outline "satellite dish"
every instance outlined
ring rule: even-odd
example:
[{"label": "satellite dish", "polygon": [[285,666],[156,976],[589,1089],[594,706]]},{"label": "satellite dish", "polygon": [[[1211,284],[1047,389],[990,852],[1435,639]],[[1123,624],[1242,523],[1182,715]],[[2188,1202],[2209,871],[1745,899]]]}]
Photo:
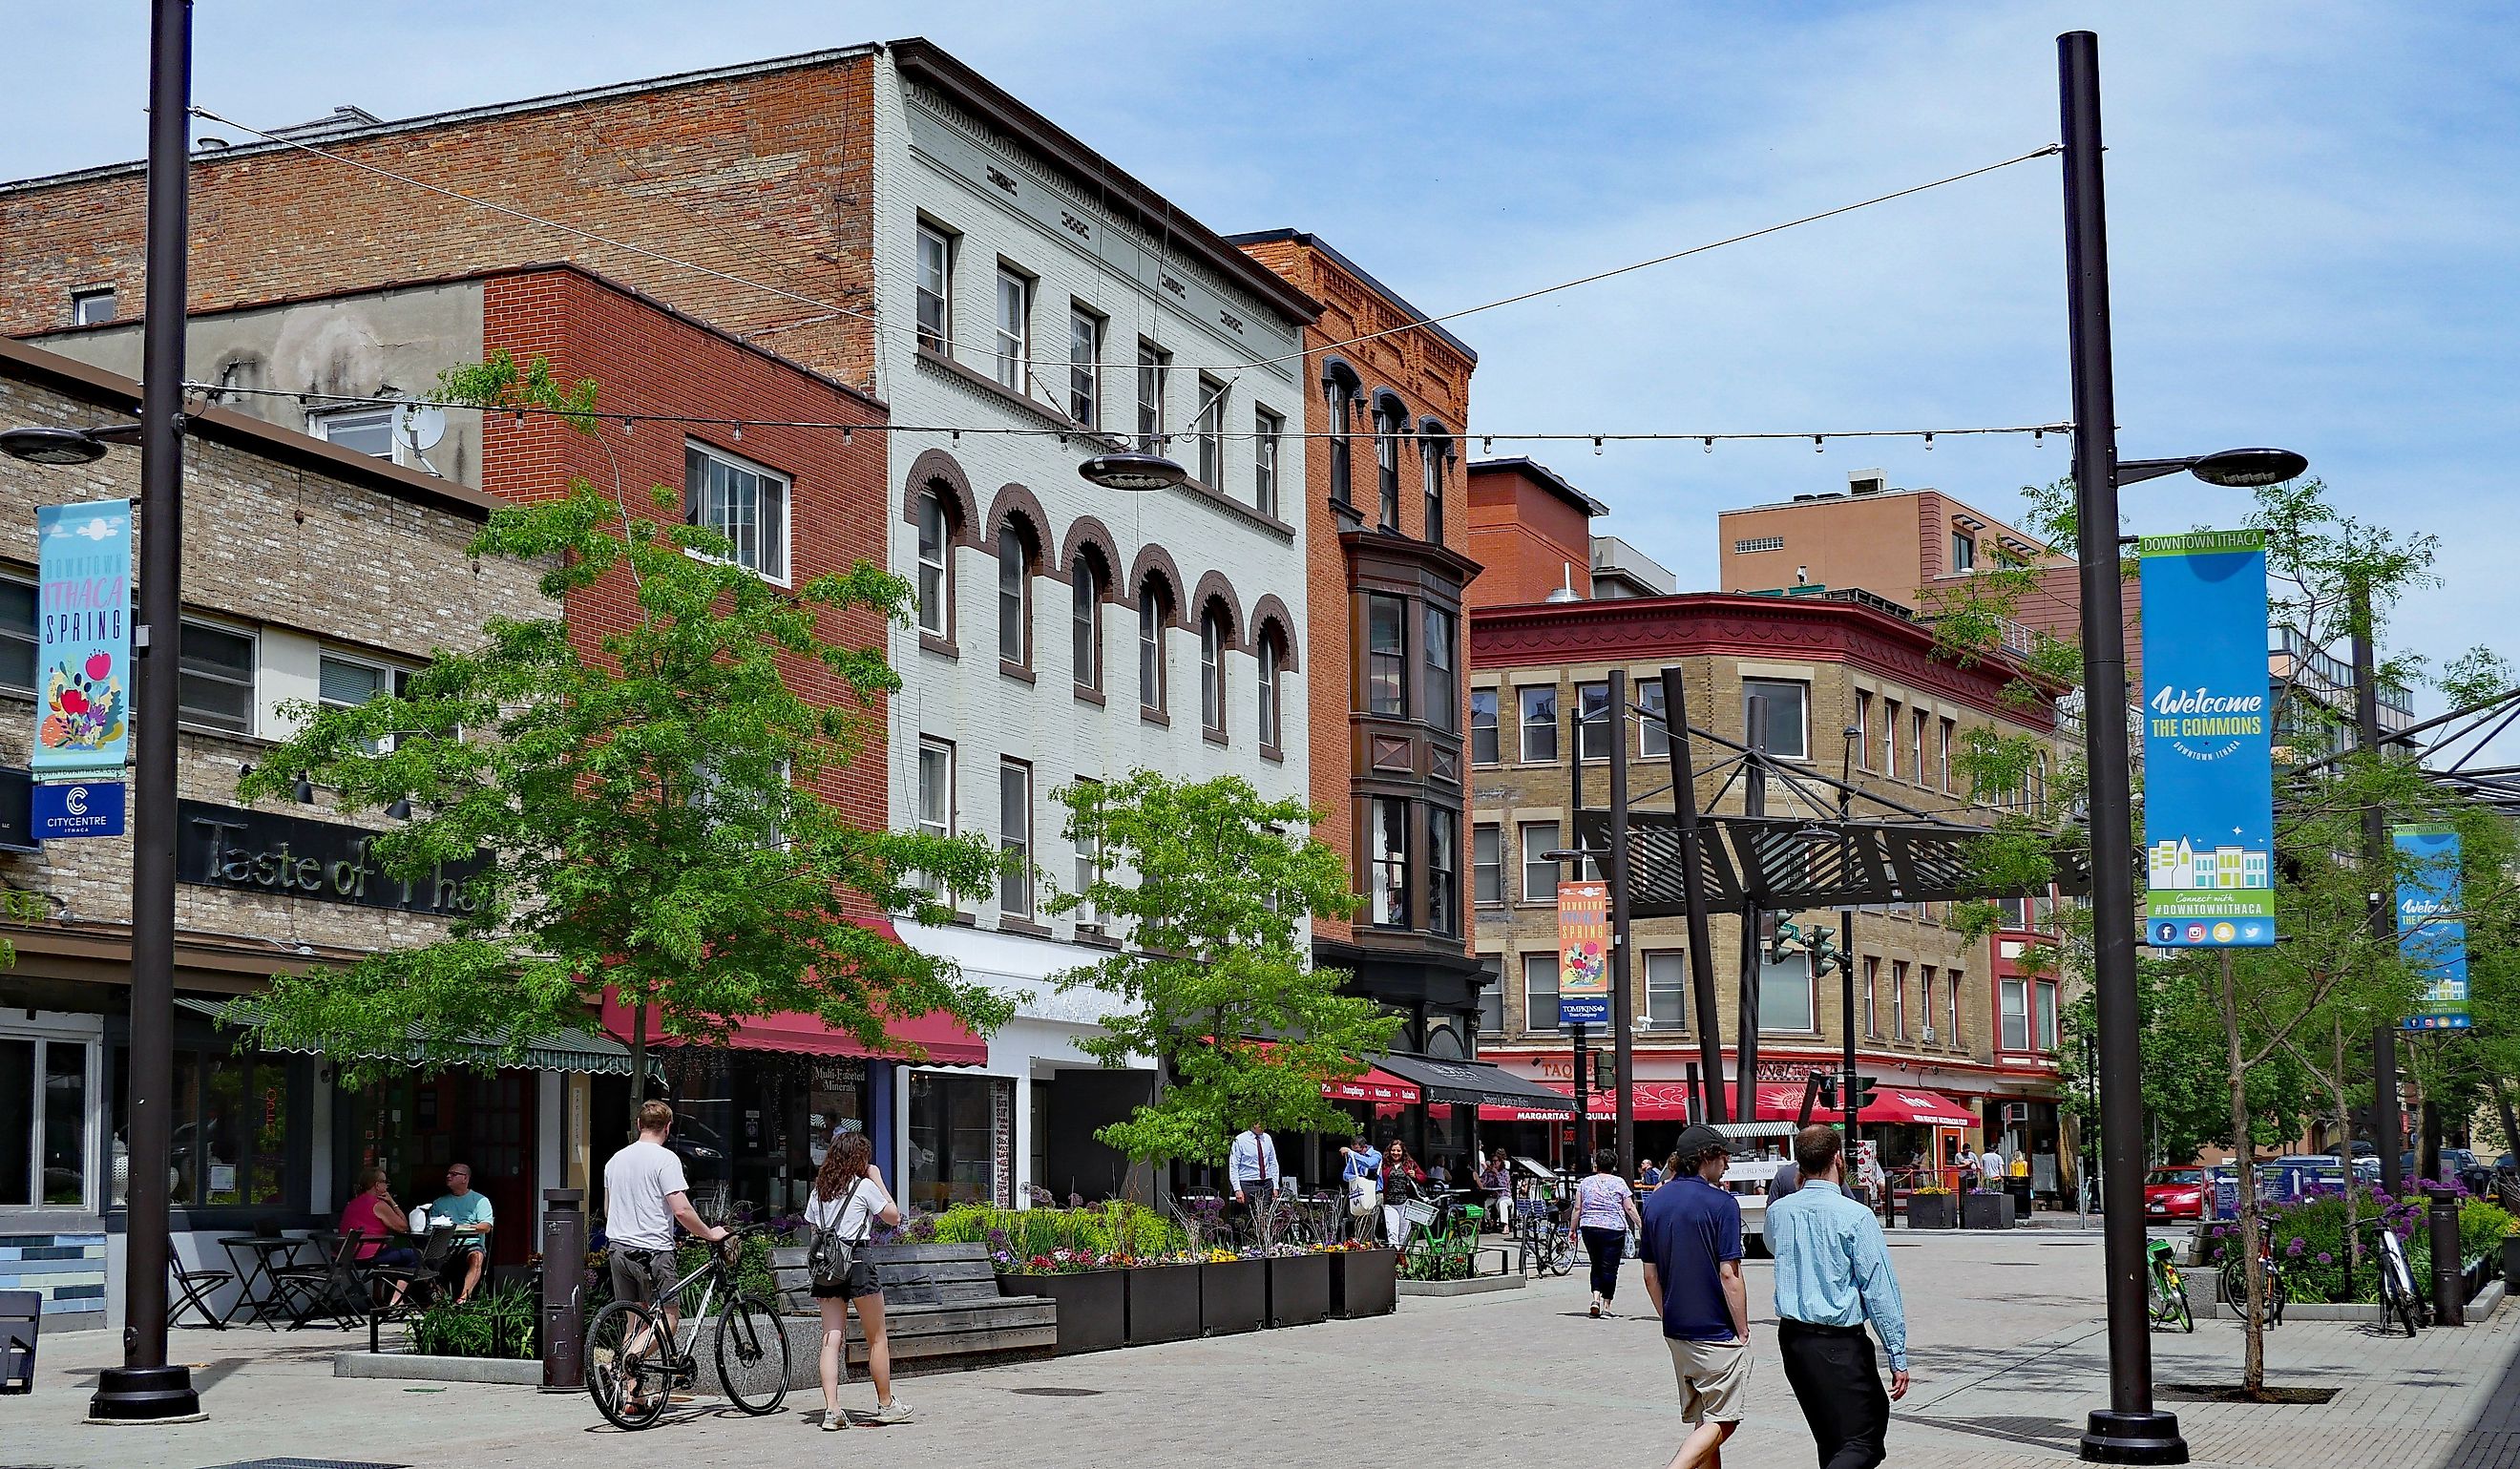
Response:
[{"label": "satellite dish", "polygon": [[399,426],[408,446],[416,452],[424,452],[435,446],[443,437],[446,430],[446,416],[443,409],[432,405],[411,404],[404,407],[400,416]]}]

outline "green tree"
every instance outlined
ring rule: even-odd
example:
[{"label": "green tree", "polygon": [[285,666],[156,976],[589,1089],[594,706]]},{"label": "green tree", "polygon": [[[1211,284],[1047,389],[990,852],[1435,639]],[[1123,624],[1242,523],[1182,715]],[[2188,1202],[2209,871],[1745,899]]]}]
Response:
[{"label": "green tree", "polygon": [[[856,828],[819,793],[852,758],[896,679],[879,650],[834,640],[843,625],[905,615],[906,584],[866,563],[785,592],[733,562],[723,535],[662,515],[633,516],[617,483],[607,497],[581,477],[555,501],[495,511],[472,551],[542,567],[543,615],[490,618],[477,647],[438,650],[401,692],[350,708],[292,707],[304,726],[239,783],[246,801],[283,795],[303,772],[350,812],[408,806],[413,818],[379,834],[371,849],[387,874],[415,880],[463,871],[466,910],[441,940],[275,981],[261,1002],[274,1043],[325,1047],[354,1081],[399,1066],[419,1034],[424,1065],[457,1060],[460,1036],[500,1037],[511,1059],[539,1032],[582,1022],[608,990],[633,1008],[635,1070],[645,1076],[650,1014],[664,1037],[716,1038],[745,1016],[800,1010],[880,1048],[886,1019],[943,1009],[985,1031],[1004,1021],[1007,1002],[857,919],[889,911],[944,915],[910,874],[941,893],[984,892],[999,865],[983,843]],[[564,387],[506,357],[446,376],[451,397],[483,406],[589,410],[596,384]],[[569,601],[595,594],[617,600],[618,621],[572,623]],[[659,485],[650,492],[658,511],[679,512],[680,491]]]},{"label": "green tree", "polygon": [[1265,798],[1238,776],[1188,782],[1142,770],[1114,782],[1077,781],[1056,793],[1066,809],[1065,835],[1101,855],[1101,870],[1081,891],[1053,897],[1053,912],[1089,912],[1129,945],[1105,959],[1056,976],[1061,990],[1097,990],[1114,1002],[1100,1035],[1079,1043],[1107,1068],[1154,1062],[1157,1093],[1128,1119],[1100,1130],[1098,1138],[1141,1162],[1222,1162],[1237,1132],[1253,1125],[1292,1131],[1331,1131],[1349,1122],[1321,1092],[1324,1082],[1360,1075],[1360,1057],[1387,1048],[1401,1022],[1398,1016],[1344,989],[1345,972],[1312,965],[1305,919],[1345,916],[1357,909],[1343,858],[1308,833],[1320,815],[1297,800]]}]

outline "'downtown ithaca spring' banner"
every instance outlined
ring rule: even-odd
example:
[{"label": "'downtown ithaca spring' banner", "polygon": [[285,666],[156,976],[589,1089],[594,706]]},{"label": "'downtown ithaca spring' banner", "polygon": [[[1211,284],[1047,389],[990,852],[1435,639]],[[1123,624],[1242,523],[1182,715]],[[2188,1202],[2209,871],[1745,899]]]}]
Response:
[{"label": "'downtown ithaca spring' banner", "polygon": [[129,502],[113,501],[38,508],[39,580],[36,733],[30,766],[36,780],[120,776],[128,750],[131,632],[132,521]]},{"label": "'downtown ithaca spring' banner", "polygon": [[2143,538],[2140,544],[2143,627],[2144,834],[2147,861],[2144,941],[2164,947],[2252,947],[2273,945],[2272,723],[2266,649],[2267,585],[2263,533],[2251,529]]},{"label": "'downtown ithaca spring' banner", "polygon": [[2411,1030],[2471,1029],[2460,865],[2461,842],[2454,828],[2438,825],[2400,825],[2394,828],[2395,847],[2409,867],[2397,890],[2397,918],[2402,950],[2408,964],[2425,978],[2425,988],[2417,1011],[2401,1019],[2401,1028]]},{"label": "'downtown ithaca spring' banner", "polygon": [[1610,1022],[1611,982],[1608,971],[1609,936],[1607,885],[1599,882],[1561,882],[1558,887],[1558,935],[1561,960],[1559,979],[1559,1023],[1569,1026],[1607,1026]]}]

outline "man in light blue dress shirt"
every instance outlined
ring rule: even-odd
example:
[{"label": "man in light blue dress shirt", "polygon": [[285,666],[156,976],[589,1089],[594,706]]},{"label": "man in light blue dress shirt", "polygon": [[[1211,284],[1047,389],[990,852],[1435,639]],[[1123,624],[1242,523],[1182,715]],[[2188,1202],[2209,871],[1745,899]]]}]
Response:
[{"label": "man in light blue dress shirt", "polygon": [[[1804,1186],[1768,1207],[1763,1230],[1775,1258],[1776,1307],[1783,1369],[1817,1442],[1822,1469],[1872,1469],[1883,1461],[1890,1402],[1904,1397],[1910,1384],[1903,1302],[1878,1224],[1868,1209],[1846,1194],[1843,1138],[1834,1127],[1815,1124],[1795,1135],[1795,1159]],[[1865,1323],[1868,1320],[1890,1361],[1891,1379],[1886,1396]]]},{"label": "man in light blue dress shirt", "polygon": [[1256,1124],[1235,1136],[1228,1167],[1235,1202],[1247,1210],[1246,1218],[1256,1237],[1261,1215],[1278,1192],[1282,1174],[1274,1139]]}]

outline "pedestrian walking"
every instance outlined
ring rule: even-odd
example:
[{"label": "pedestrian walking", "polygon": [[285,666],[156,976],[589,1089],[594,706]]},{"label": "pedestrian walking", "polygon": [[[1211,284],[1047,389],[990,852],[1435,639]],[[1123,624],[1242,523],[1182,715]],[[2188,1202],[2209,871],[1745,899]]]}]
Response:
[{"label": "pedestrian walking", "polygon": [[1381,1212],[1380,1183],[1382,1153],[1372,1146],[1366,1135],[1358,1132],[1349,1144],[1341,1145],[1342,1180],[1355,1238],[1361,1242],[1371,1240]]},{"label": "pedestrian walking", "polygon": [[1684,1420],[1692,1427],[1670,1469],[1720,1469],[1720,1448],[1742,1421],[1749,1371],[1747,1293],[1740,1267],[1743,1251],[1739,1203],[1719,1181],[1730,1161],[1728,1144],[1714,1129],[1697,1124],[1683,1133],[1664,1184],[1648,1197],[1642,1209],[1643,1276],[1648,1297],[1661,1320],[1682,1402]]},{"label": "pedestrian walking", "polygon": [[1409,1232],[1402,1215],[1401,1205],[1418,1198],[1426,1180],[1426,1174],[1409,1155],[1404,1141],[1395,1136],[1384,1147],[1381,1181],[1382,1212],[1386,1246],[1405,1250]]},{"label": "pedestrian walking", "polygon": [[[819,1365],[826,1409],[824,1431],[845,1430],[851,1424],[837,1398],[848,1311],[855,1309],[868,1348],[868,1370],[877,1394],[877,1423],[903,1424],[912,1417],[908,1405],[893,1396],[886,1320],[880,1273],[870,1262],[860,1257],[852,1263],[843,1282],[828,1287],[819,1283],[811,1289],[821,1315],[823,1334]],[[819,1170],[805,1213],[807,1225],[854,1245],[863,1245],[878,1223],[898,1225],[902,1217],[873,1163],[873,1141],[863,1131],[836,1135]]]},{"label": "pedestrian walking", "polygon": [[[1815,1438],[1822,1469],[1873,1469],[1885,1456],[1889,1402],[1904,1397],[1910,1385],[1904,1307],[1879,1225],[1869,1211],[1846,1196],[1843,1140],[1835,1128],[1815,1124],[1796,1135],[1796,1156],[1804,1182],[1798,1191],[1769,1207],[1763,1228],[1775,1259],[1778,1338],[1786,1377]],[[1865,1323],[1870,1321],[1892,1370],[1886,1396]]]},{"label": "pedestrian walking", "polygon": [[1619,1172],[1616,1152],[1605,1148],[1593,1154],[1594,1172],[1578,1182],[1578,1224],[1590,1264],[1592,1296],[1590,1315],[1598,1319],[1606,1313],[1614,1299],[1629,1231],[1641,1225],[1633,1191]]},{"label": "pedestrian walking", "polygon": [[[668,1354],[679,1324],[680,1301],[665,1289],[676,1279],[676,1224],[709,1244],[725,1241],[730,1231],[702,1220],[689,1201],[687,1180],[679,1156],[666,1145],[675,1120],[671,1107],[660,1099],[644,1101],[637,1114],[638,1140],[615,1152],[605,1168],[605,1203],[611,1287],[614,1299],[654,1306],[661,1314]],[[643,1333],[624,1344],[627,1360],[610,1368],[636,1383],[635,1360],[656,1345]],[[647,1411],[644,1397],[634,1391],[629,1402],[634,1414]]]}]

